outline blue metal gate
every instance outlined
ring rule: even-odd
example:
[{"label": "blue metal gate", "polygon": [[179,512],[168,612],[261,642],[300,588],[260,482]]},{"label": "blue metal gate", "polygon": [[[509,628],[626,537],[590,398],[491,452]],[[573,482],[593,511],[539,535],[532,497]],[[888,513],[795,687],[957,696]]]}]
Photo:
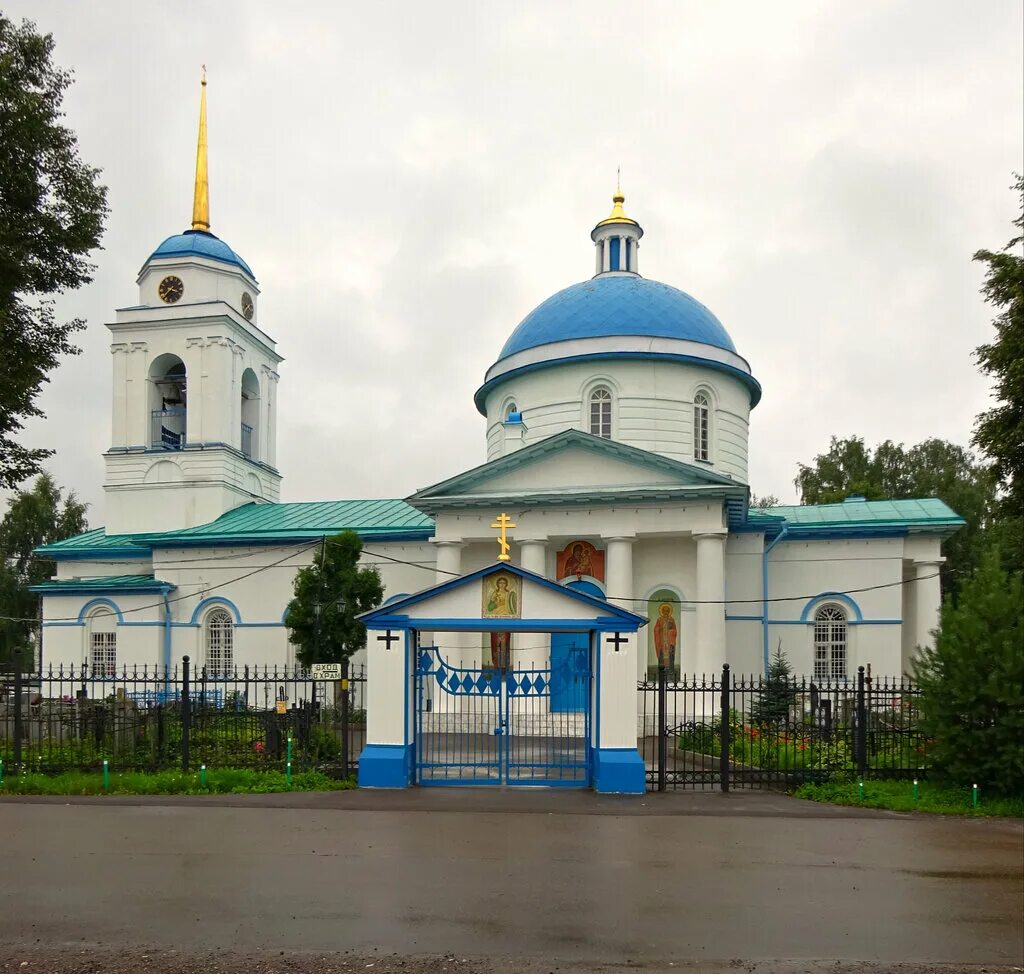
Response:
[{"label": "blue metal gate", "polygon": [[[415,760],[418,785],[521,785],[587,787],[590,783],[590,741],[591,655],[587,638],[581,639],[582,645],[564,653],[554,667],[539,668],[512,663],[508,669],[454,666],[446,660],[436,646],[419,649],[415,677]],[[579,712],[552,712],[552,696],[583,700]]]}]

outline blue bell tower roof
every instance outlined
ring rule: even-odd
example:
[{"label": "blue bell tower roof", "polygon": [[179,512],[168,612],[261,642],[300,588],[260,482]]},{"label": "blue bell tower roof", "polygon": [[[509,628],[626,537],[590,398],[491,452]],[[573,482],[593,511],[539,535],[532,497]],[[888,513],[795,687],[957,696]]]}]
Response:
[{"label": "blue bell tower roof", "polygon": [[255,276],[247,263],[224,241],[207,231],[193,229],[167,238],[156,248],[147,261],[156,259],[180,257],[201,257],[218,261],[238,267],[255,280]]},{"label": "blue bell tower roof", "polygon": [[498,361],[525,350],[552,343],[574,339],[621,336],[639,336],[696,342],[736,353],[735,345],[722,324],[710,310],[691,296],[669,285],[630,274],[599,276],[563,289],[542,303],[519,324],[502,348]]}]

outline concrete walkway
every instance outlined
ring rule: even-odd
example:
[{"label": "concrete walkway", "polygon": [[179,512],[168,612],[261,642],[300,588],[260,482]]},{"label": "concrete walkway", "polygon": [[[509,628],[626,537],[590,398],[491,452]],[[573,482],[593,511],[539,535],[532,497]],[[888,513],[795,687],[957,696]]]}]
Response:
[{"label": "concrete walkway", "polygon": [[1007,965],[1024,964],[1021,926],[1023,833],[1017,822],[955,819],[835,808],[764,793],[653,795],[639,800],[542,791],[420,789],[399,793],[362,792],[196,798],[0,799],[0,942],[57,944],[71,942],[134,946],[170,945],[183,950],[349,951],[411,958],[449,956],[584,968],[636,964],[664,971],[693,962],[862,961],[886,967],[900,962]]}]

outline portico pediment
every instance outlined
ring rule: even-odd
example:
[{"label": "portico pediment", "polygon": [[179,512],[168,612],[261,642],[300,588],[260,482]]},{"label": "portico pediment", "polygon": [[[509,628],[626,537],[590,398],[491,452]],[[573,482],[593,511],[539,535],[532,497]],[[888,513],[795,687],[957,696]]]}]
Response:
[{"label": "portico pediment", "polygon": [[659,497],[688,495],[716,497],[732,496],[745,497],[746,488],[729,478],[701,468],[617,442],[574,430],[568,430],[420,491],[410,497],[408,502],[421,510],[438,510],[450,506],[487,506],[505,500],[523,503],[555,503],[590,502],[601,497]]}]

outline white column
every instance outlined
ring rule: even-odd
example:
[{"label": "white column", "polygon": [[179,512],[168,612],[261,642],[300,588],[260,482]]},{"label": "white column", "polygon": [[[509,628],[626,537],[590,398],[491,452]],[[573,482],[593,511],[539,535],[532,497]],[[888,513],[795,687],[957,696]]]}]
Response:
[{"label": "white column", "polygon": [[[462,666],[466,656],[470,655],[469,648],[469,640],[479,641],[482,637],[477,633],[445,632],[447,633],[421,633],[421,644],[425,645],[433,643],[443,647],[439,652],[451,665]],[[461,555],[464,544],[461,540],[439,540],[435,538],[431,541],[436,547],[436,560],[435,583],[439,584],[450,581],[462,574]],[[440,711],[450,711],[457,710],[459,706],[459,698],[441,691],[435,687],[434,708]],[[479,655],[479,650],[471,655]]]},{"label": "white column", "polygon": [[602,270],[603,254],[604,251],[603,242],[598,241],[595,246],[595,274],[600,274]]},{"label": "white column", "polygon": [[610,266],[610,249],[609,242],[610,238],[606,237],[601,242],[601,247],[603,256],[602,259],[602,271],[608,271]]},{"label": "white column", "polygon": [[697,545],[697,600],[696,613],[697,643],[695,657],[698,676],[702,673],[710,677],[721,670],[722,664],[726,662],[724,549],[726,537],[724,532],[695,534]]},{"label": "white column", "polygon": [[521,568],[542,576],[546,575],[547,564],[546,555],[546,539],[520,539],[515,542],[519,550]]},{"label": "white column", "polygon": [[462,541],[448,540],[439,540],[435,538],[431,541],[436,546],[436,561],[435,582],[439,584],[450,580],[461,573],[461,553],[464,546]]},{"label": "white column", "polygon": [[638,255],[639,239],[634,237],[633,244],[633,253],[631,265],[631,268],[634,273],[638,273]]},{"label": "white column", "polygon": [[628,269],[626,257],[626,236],[619,236],[620,244],[620,256],[619,269],[620,271]]},{"label": "white column", "polygon": [[912,603],[914,612],[913,629],[913,654],[920,648],[934,647],[933,631],[938,628],[941,603],[941,590],[939,573],[945,558],[931,561],[914,561],[914,598]]},{"label": "white column", "polygon": [[[611,634],[601,633],[599,651],[600,682],[599,686],[600,738],[596,743],[599,748],[635,748],[637,740],[636,712],[637,634],[622,634],[627,640],[617,647],[610,640]],[[619,536],[606,538],[606,568],[607,590],[611,602],[634,612],[634,604],[630,598],[634,593],[633,570],[633,551],[634,537]]]}]

